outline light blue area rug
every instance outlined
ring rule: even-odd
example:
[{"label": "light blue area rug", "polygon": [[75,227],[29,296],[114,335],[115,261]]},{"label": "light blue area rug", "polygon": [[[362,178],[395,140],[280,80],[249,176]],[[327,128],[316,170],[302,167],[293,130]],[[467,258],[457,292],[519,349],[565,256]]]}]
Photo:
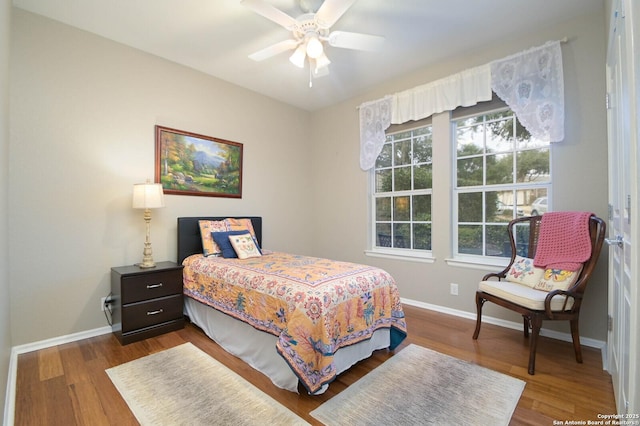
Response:
[{"label": "light blue area rug", "polygon": [[377,368],[310,413],[315,418],[329,426],[338,425],[476,425],[487,426],[508,425],[525,385],[524,381],[415,345],[409,345]]},{"label": "light blue area rug", "polygon": [[190,425],[308,425],[307,422],[241,377],[190,343],[186,343],[106,370],[108,375],[141,425]]}]

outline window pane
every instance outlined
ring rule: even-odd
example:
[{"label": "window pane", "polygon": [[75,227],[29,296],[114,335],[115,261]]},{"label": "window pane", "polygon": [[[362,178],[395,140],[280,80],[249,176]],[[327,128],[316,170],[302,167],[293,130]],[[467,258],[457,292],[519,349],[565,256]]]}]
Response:
[{"label": "window pane", "polygon": [[376,221],[391,221],[391,197],[385,197],[383,198],[376,198]]},{"label": "window pane", "polygon": [[465,254],[473,254],[482,255],[482,225],[460,225],[458,228],[458,252]]},{"label": "window pane", "polygon": [[489,256],[510,257],[511,253],[510,244],[507,231],[507,224],[503,225],[487,225],[486,229],[487,235],[486,240],[487,242],[485,255]]},{"label": "window pane", "polygon": [[395,166],[402,165],[406,165],[411,163],[411,140],[406,140],[401,142],[397,142],[394,144],[395,154]]},{"label": "window pane", "polygon": [[513,142],[513,118],[509,117],[508,119],[503,119],[491,122],[488,123],[486,148],[488,153],[503,152],[512,150]]},{"label": "window pane", "polygon": [[412,131],[406,131],[398,133],[397,133],[389,137],[394,141],[398,141],[410,139],[412,135]]},{"label": "window pane", "polygon": [[478,154],[484,152],[484,125],[476,125],[478,126],[464,127],[458,127],[456,134],[457,140],[457,153],[461,158],[462,156]]},{"label": "window pane", "polygon": [[413,199],[413,221],[431,221],[431,195],[416,195],[412,197]]},{"label": "window pane", "polygon": [[549,148],[543,148],[535,150],[527,150],[518,153],[516,158],[517,182],[550,182],[550,171],[549,167],[550,163],[549,154]]},{"label": "window pane", "polygon": [[394,179],[394,191],[402,191],[411,190],[411,167],[402,167],[400,168],[395,168]]},{"label": "window pane", "polygon": [[483,181],[483,172],[482,157],[476,157],[474,158],[463,159],[457,161],[457,186],[461,187],[466,186],[471,186],[482,185]]},{"label": "window pane", "polygon": [[490,155],[486,157],[486,170],[487,176],[486,185],[503,184],[509,184],[513,182],[513,153],[508,154]]},{"label": "window pane", "polygon": [[400,197],[394,197],[394,204],[393,221],[410,221],[410,206],[409,201],[410,201],[408,196],[404,196]]},{"label": "window pane", "polygon": [[424,134],[418,137],[414,141],[414,164],[419,163],[424,163],[432,161],[432,137],[430,131],[428,134]]},{"label": "window pane", "polygon": [[530,215],[540,215],[552,210],[548,205],[548,197],[546,194],[547,190],[538,190],[536,191],[532,191],[530,198],[534,196],[536,197],[531,204],[530,209]]},{"label": "window pane", "polygon": [[528,224],[520,223],[515,225],[514,233],[515,237],[516,249],[516,254],[517,254],[523,257],[532,257],[536,254],[533,253],[529,254],[529,244],[528,246],[529,238],[529,234],[530,230]]},{"label": "window pane", "polygon": [[432,188],[432,164],[427,164],[423,165],[414,167],[414,189],[427,189]]},{"label": "window pane", "polygon": [[375,168],[379,168],[388,167],[392,166],[392,145],[388,143],[385,143],[380,154],[376,159]]},{"label": "window pane", "polygon": [[414,224],[413,230],[413,239],[414,249],[431,250],[431,224]]},{"label": "window pane", "polygon": [[376,235],[377,241],[376,245],[380,247],[391,247],[391,224],[385,223],[387,224],[376,224]]},{"label": "window pane", "polygon": [[411,226],[407,222],[403,224],[393,224],[393,246],[399,248],[410,248],[410,244],[411,240],[410,232]]},{"label": "window pane", "polygon": [[392,169],[387,169],[383,170],[377,170],[375,173],[375,177],[376,193],[388,192],[392,191]]},{"label": "window pane", "polygon": [[482,193],[476,192],[478,193],[460,193],[458,197],[458,218],[459,222],[482,222],[483,203],[482,198]]},{"label": "window pane", "polygon": [[487,222],[508,222],[517,217],[523,216],[524,212],[521,206],[526,191],[517,191],[514,198],[514,191],[509,191],[489,191],[485,193],[485,213]]}]

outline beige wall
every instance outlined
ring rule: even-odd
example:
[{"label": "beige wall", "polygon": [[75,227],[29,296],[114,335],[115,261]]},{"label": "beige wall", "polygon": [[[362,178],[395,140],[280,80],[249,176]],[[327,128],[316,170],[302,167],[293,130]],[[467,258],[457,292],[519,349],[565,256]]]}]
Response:
[{"label": "beige wall", "polygon": [[12,343],[11,339],[10,316],[10,296],[8,267],[9,261],[9,244],[7,236],[8,222],[8,180],[9,158],[9,87],[10,27],[11,5],[10,0],[1,0],[0,5],[0,413],[4,413],[5,401],[5,391],[7,383],[9,361]]},{"label": "beige wall", "polygon": [[[562,45],[565,81],[565,100],[566,104],[565,141],[552,147],[553,201],[555,210],[588,210],[607,218],[607,171],[606,114],[604,102],[605,84],[605,16],[603,12],[581,17],[551,28],[542,28],[531,36],[498,41],[490,46],[416,72],[375,88],[354,99],[313,114],[312,119],[313,151],[314,241],[315,255],[339,258],[379,266],[389,271],[398,282],[401,296],[421,302],[475,314],[474,296],[478,281],[487,271],[448,266],[445,259],[451,256],[450,231],[452,226],[450,215],[452,179],[448,167],[434,163],[433,219],[434,223],[433,245],[436,262],[431,264],[368,257],[363,253],[367,246],[368,190],[368,173],[361,171],[358,164],[359,138],[357,105],[417,86],[509,55],[543,43],[568,37],[569,42]],[[607,295],[606,247],[595,275],[588,288],[580,326],[583,336],[606,341]],[[521,323],[520,317],[487,303],[485,314]],[[434,140],[434,154],[450,155],[449,138]],[[451,282],[459,283],[459,296],[448,294]],[[433,119],[448,121],[448,114],[441,114]],[[568,332],[568,326],[564,324],[554,328]]]},{"label": "beige wall", "polygon": [[307,226],[311,208],[308,131],[310,114],[184,67],[39,16],[14,8],[11,72],[11,161],[9,194],[11,310],[14,346],[106,326],[99,299],[109,294],[109,267],[141,262],[144,231],[142,212],[131,208],[132,184],[154,178],[154,125],[157,124],[244,143],[243,199],[179,196],[166,196],[166,208],[153,211],[151,238],[155,260],[176,260],[176,220],[177,216],[241,214],[264,216],[265,223],[264,242],[266,248],[305,253],[311,245]]},{"label": "beige wall", "polygon": [[[144,230],[141,213],[130,208],[131,184],[153,177],[153,125],[159,124],[245,143],[244,192],[242,200],[201,197],[167,196],[167,208],[153,212],[152,237],[155,260],[175,259],[175,219],[179,216],[207,214],[257,214],[265,217],[265,247],[383,266],[397,278],[402,297],[474,314],[474,290],[484,270],[449,267],[444,260],[450,255],[449,176],[445,169],[434,164],[434,265],[367,257],[368,176],[358,168],[358,104],[425,83],[554,39],[569,37],[569,43],[562,45],[566,87],[566,141],[553,147],[554,201],[556,210],[585,209],[606,217],[606,162],[592,160],[606,158],[606,117],[604,107],[604,13],[582,17],[529,36],[503,41],[381,85],[356,98],[315,113],[307,113],[189,69],[47,19],[14,8],[11,72],[11,160],[9,202],[11,261],[11,319],[15,345],[106,326],[98,301],[109,292],[109,267],[140,261]],[[593,312],[581,320],[582,336],[606,341],[606,262],[602,262],[587,293],[585,310]],[[519,322],[517,317],[487,306],[486,314]],[[460,283],[460,296],[449,296],[449,282]],[[437,151],[449,153],[448,141],[438,141]],[[446,114],[434,119],[447,121]]]}]

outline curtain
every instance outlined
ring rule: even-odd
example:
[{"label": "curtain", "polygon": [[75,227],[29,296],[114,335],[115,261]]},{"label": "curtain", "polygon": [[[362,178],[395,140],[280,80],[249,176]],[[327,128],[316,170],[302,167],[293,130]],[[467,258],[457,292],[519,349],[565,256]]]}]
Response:
[{"label": "curtain", "polygon": [[514,112],[522,124],[534,137],[557,142],[564,138],[564,92],[562,59],[559,41],[553,41],[546,44],[427,84],[374,101],[363,103],[360,107],[360,167],[365,171],[373,167],[386,138],[385,131],[391,123],[398,124],[413,120],[420,120],[433,114],[454,109],[460,106],[471,106],[491,99],[493,90]]},{"label": "curtain", "polygon": [[460,73],[393,95],[392,124],[400,124],[412,120],[419,120],[444,111],[452,110],[459,106],[471,106],[479,102],[491,100],[492,96],[491,87],[491,68],[489,64],[464,71]]},{"label": "curtain", "polygon": [[491,63],[492,86],[493,90],[514,112],[524,127],[534,136],[541,139],[548,139],[552,142],[558,142],[564,140],[564,91],[562,58],[559,40]]},{"label": "curtain", "polygon": [[362,104],[359,108],[360,122],[360,165],[362,170],[368,170],[375,165],[375,162],[382,149],[386,137],[385,130],[390,126],[391,122],[392,96],[388,96],[379,100]]}]

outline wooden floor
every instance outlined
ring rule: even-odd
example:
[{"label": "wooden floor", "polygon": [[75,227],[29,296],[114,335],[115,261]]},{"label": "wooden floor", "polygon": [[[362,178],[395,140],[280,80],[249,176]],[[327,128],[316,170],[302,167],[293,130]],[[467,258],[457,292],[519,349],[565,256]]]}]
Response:
[{"label": "wooden floor", "polygon": [[[105,369],[187,342],[192,343],[230,368],[312,424],[320,424],[308,414],[322,403],[343,390],[393,355],[387,351],[378,351],[370,358],[359,363],[338,377],[323,396],[310,396],[304,393],[299,395],[276,388],[266,377],[223,350],[208,338],[195,326],[188,324],[185,329],[124,346],[109,334],[20,355],[18,361],[15,415],[15,425],[137,425],[137,422],[106,374]],[[413,343],[478,364],[521,379],[527,383],[511,421],[512,425],[552,425],[554,421],[579,420],[598,420],[597,414],[612,414],[616,412],[610,375],[602,370],[601,351],[583,347],[584,364],[576,364],[571,344],[542,337],[539,343],[535,376],[527,375],[528,345],[521,332],[484,324],[478,341],[471,340],[475,322],[405,305],[409,335],[400,348]]]}]

